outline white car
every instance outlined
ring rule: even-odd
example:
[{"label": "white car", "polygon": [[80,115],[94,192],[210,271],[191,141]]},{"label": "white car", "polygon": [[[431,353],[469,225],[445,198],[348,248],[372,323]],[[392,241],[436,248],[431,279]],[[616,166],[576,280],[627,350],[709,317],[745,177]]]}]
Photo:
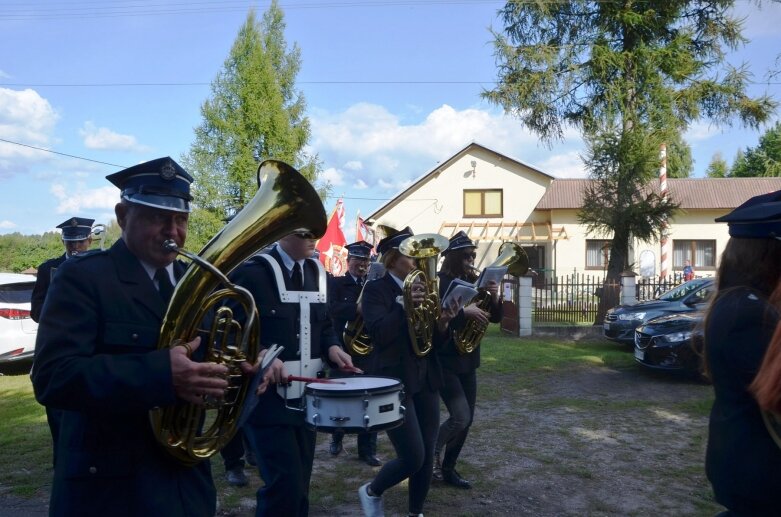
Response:
[{"label": "white car", "polygon": [[30,318],[32,290],[35,284],[35,277],[26,274],[0,273],[0,363],[23,360],[31,360],[34,352],[38,324]]}]

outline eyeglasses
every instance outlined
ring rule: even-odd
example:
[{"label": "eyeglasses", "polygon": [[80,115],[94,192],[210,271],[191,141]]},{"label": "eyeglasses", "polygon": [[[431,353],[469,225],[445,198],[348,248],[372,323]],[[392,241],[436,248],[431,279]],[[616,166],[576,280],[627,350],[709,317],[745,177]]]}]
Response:
[{"label": "eyeglasses", "polygon": [[293,234],[295,236],[301,239],[313,239],[313,240],[317,238],[312,232],[298,232]]}]

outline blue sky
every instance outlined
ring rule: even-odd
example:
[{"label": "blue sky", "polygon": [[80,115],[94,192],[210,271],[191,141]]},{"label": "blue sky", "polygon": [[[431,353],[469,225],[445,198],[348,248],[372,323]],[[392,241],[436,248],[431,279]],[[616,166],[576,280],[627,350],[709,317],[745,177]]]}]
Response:
[{"label": "blue sky", "polygon": [[[96,161],[88,161],[0,142],[0,233],[42,234],[73,214],[109,222],[119,193],[103,177],[124,167],[168,154],[177,160],[193,142],[193,128],[200,123],[200,105],[209,97],[211,81],[217,76],[250,6],[261,14],[270,3],[235,0],[102,0],[3,0],[0,26],[0,138]],[[490,88],[496,77],[489,27],[500,28],[496,13],[504,2],[481,0],[281,0],[287,26],[286,39],[301,48],[302,68],[297,81],[306,99],[313,132],[310,144],[324,164],[323,180],[331,181],[333,196],[324,202],[329,213],[340,195],[345,198],[347,239],[353,236],[356,211],[366,216],[414,180],[473,140],[558,177],[583,177],[578,134],[569,132],[565,141],[548,148],[515,121],[480,99],[482,88]],[[764,2],[761,11],[753,2],[737,1],[750,44],[728,59],[735,64],[747,62],[757,82],[751,93],[769,92],[781,101],[781,85],[761,83],[781,51],[781,4]],[[694,125],[687,134],[695,160],[695,176],[701,176],[716,151],[731,163],[738,149],[756,145],[762,131],[712,127],[703,123]]]}]

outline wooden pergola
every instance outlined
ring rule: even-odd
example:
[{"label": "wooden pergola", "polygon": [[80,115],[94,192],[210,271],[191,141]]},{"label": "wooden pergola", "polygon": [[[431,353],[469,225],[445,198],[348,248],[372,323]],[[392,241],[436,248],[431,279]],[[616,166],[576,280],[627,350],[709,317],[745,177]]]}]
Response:
[{"label": "wooden pergola", "polygon": [[463,220],[456,222],[443,222],[438,233],[445,236],[449,237],[460,231],[464,231],[471,240],[478,242],[489,242],[504,241],[538,243],[551,242],[568,238],[565,226],[554,226],[546,222],[532,223],[517,221],[513,222],[503,221],[496,222]]}]

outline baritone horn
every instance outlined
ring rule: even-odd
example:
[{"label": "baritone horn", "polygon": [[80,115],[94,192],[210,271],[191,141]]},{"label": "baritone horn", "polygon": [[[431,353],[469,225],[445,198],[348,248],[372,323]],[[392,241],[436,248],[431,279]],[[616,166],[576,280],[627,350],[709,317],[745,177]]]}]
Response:
[{"label": "baritone horn", "polygon": [[[498,256],[488,268],[508,267],[507,273],[513,276],[518,277],[525,275],[529,268],[529,260],[525,252],[517,243],[505,242],[500,247]],[[468,319],[463,329],[454,331],[454,340],[457,351],[461,354],[467,354],[473,352],[479,345],[486,332],[488,324]],[[483,312],[489,312],[491,303],[491,294],[486,290],[482,290],[469,302],[477,305]]]},{"label": "baritone horn", "polygon": [[[167,349],[192,340],[201,333],[205,361],[227,365],[229,386],[224,401],[205,400],[204,406],[181,401],[173,406],[152,409],[149,414],[154,435],[167,451],[182,464],[191,466],[215,454],[234,436],[245,399],[248,395],[251,377],[243,375],[239,366],[243,361],[254,362],[258,354],[260,332],[256,306],[249,291],[231,283],[226,275],[260,250],[290,233],[307,230],[318,236],[324,235],[327,223],[325,211],[315,189],[296,169],[280,161],[267,160],[260,164],[258,175],[260,186],[252,200],[196,255],[178,248],[173,241],[167,241],[164,247],[190,258],[192,262],[177,285],[164,316],[157,349]],[[241,306],[246,316],[244,328],[233,317],[233,311],[224,304],[228,301]],[[206,321],[212,321],[208,328],[203,328]]]},{"label": "baritone horn", "polygon": [[[431,351],[433,334],[437,319],[441,311],[438,286],[437,267],[439,256],[449,246],[449,240],[441,235],[433,233],[409,236],[399,244],[399,253],[414,259],[416,264],[416,269],[409,273],[405,279],[403,289],[404,308],[407,315],[408,330],[412,343],[414,353],[419,357],[424,357]],[[412,301],[412,292],[416,284],[422,284],[425,295],[424,300],[419,306],[415,307]]]}]

